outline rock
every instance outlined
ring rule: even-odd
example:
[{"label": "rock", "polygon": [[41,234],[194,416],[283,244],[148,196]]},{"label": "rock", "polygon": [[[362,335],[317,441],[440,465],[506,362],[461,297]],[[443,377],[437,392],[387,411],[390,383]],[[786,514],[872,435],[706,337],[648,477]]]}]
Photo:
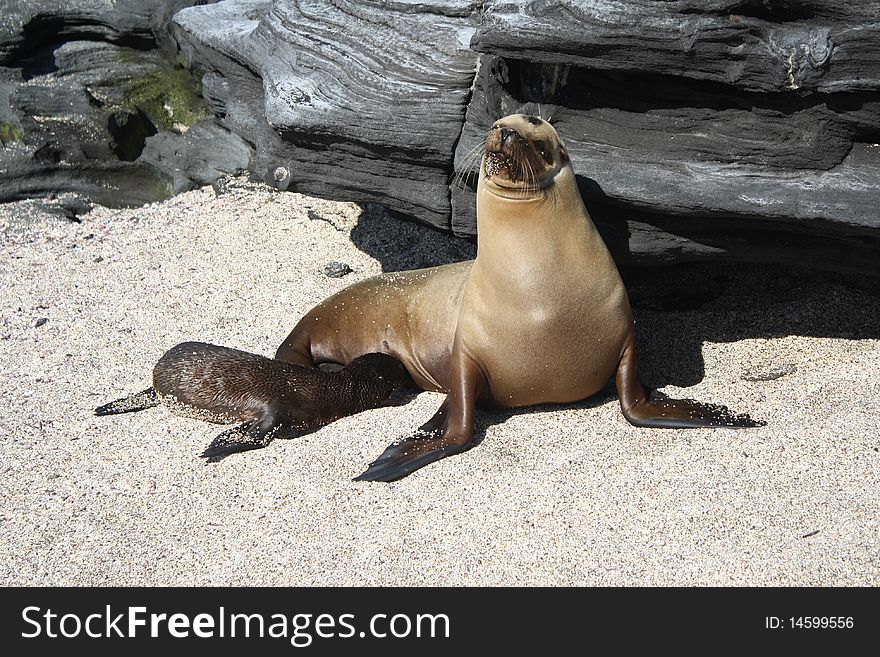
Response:
[{"label": "rock", "polygon": [[610,3],[605,0],[558,0],[535,2],[497,0],[488,3],[471,47],[513,60],[587,67],[594,70],[627,72],[666,78],[677,77],[720,84],[749,92],[817,91],[831,93],[880,90],[880,7],[877,3],[840,0],[677,0],[670,2],[635,0]]},{"label": "rock", "polygon": [[783,363],[781,364],[765,364],[754,367],[743,373],[741,377],[743,380],[753,382],[761,382],[775,380],[793,373],[797,371],[796,365],[789,363]]},{"label": "rock", "polygon": [[72,192],[86,196],[99,203],[116,206],[121,202],[144,203],[166,198],[172,190],[164,176],[137,161],[147,135],[156,131],[141,109],[127,101],[126,88],[131,81],[150,79],[163,65],[158,53],[142,53],[134,49],[101,42],[64,42],[52,51],[54,71],[20,80],[8,88],[9,110],[23,133],[22,140],[0,151],[0,164],[8,173],[0,181],[0,199],[8,200],[43,195],[53,192]]},{"label": "rock", "polygon": [[[706,88],[692,81],[644,77],[639,80],[577,68],[553,73],[554,66],[513,62],[492,55],[483,58],[456,156],[456,167],[472,182],[478,163],[465,163],[466,154],[479,143],[496,117],[521,110],[550,116],[567,145],[586,204],[617,259],[630,265],[723,256],[746,261],[809,261],[822,268],[869,269],[880,244],[880,217],[872,210],[880,193],[880,148],[870,143],[873,120],[880,125],[880,97],[859,102],[849,95],[812,95],[790,99],[769,95],[744,97],[727,88]],[[453,230],[462,235],[475,234],[473,183],[468,187],[452,186]]]},{"label": "rock", "polygon": [[[249,165],[250,150],[241,138],[219,127],[202,105],[193,75],[169,60],[176,48],[169,16],[188,2],[177,0],[108,0],[104,2],[38,0],[26,3],[10,3],[4,10],[0,44],[0,161],[0,201],[68,192],[111,206],[144,204],[210,181],[216,172]],[[186,128],[204,118],[190,133]]]},{"label": "rock", "polygon": [[238,173],[248,170],[254,150],[238,135],[224,128],[213,120],[201,120],[182,134],[165,131],[146,138],[143,151],[138,161],[162,172],[172,180],[172,189],[175,194],[200,186],[210,184],[225,175]]},{"label": "rock", "polygon": [[80,216],[86,214],[92,210],[94,206],[90,200],[76,194],[62,194],[56,198],[46,201],[47,211],[54,211],[71,221],[80,222]]},{"label": "rock", "polygon": [[[729,0],[607,3],[596,0],[501,1],[478,3],[458,2],[405,3],[230,0],[218,5],[185,9],[175,17],[188,58],[209,70],[203,82],[208,105],[228,127],[256,146],[254,170],[274,186],[333,198],[381,202],[391,209],[463,236],[474,236],[474,158],[466,162],[495,118],[522,109],[556,115],[556,126],[568,144],[585,201],[616,258],[622,263],[641,264],[724,257],[740,260],[809,261],[820,267],[859,269],[872,268],[880,242],[875,202],[880,188],[880,61],[878,9],[870,3]],[[452,146],[457,175],[450,176],[448,152]],[[484,52],[474,77],[474,51]]]},{"label": "rock", "polygon": [[330,261],[322,268],[322,272],[327,276],[331,278],[341,278],[353,272],[353,269],[348,264],[336,261]]},{"label": "rock", "polygon": [[[185,0],[36,1],[12,4],[4,13],[0,47],[0,200],[69,191],[106,204],[142,203],[209,182],[222,194],[222,175],[244,168],[276,189],[387,206],[390,210],[463,236],[474,236],[475,150],[494,119],[517,110],[552,116],[569,149],[587,207],[618,262],[636,265],[707,259],[809,263],[819,268],[876,272],[880,222],[876,209],[880,185],[880,6],[839,0],[673,0],[541,0],[363,0],[232,0],[195,6]],[[196,85],[173,57],[204,73]]]},{"label": "rock", "polygon": [[430,3],[343,0],[331,3],[308,0],[292,3],[273,3],[267,0],[229,0],[215,5],[189,7],[175,16],[188,58],[209,71],[202,83],[209,107],[222,117],[222,124],[256,145],[255,170],[277,187],[276,171],[281,167],[291,171],[288,189],[326,197],[364,202],[377,201],[440,228],[450,228],[449,180],[455,144],[459,137],[477,59],[469,47],[481,3],[462,0]]}]

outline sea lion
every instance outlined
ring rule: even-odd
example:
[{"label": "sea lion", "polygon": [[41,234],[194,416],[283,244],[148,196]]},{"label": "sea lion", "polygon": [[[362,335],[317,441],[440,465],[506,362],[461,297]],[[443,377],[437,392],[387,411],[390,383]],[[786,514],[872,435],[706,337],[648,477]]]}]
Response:
[{"label": "sea lion", "polygon": [[449,393],[436,414],[415,433],[393,443],[357,480],[393,481],[433,461],[468,449],[473,444],[475,407],[509,408],[551,402],[574,402],[592,396],[614,379],[623,416],[635,426],[680,428],[715,426],[752,427],[762,423],[719,406],[649,394],[637,372],[634,321],[625,287],[612,258],[582,202],[566,149],[552,125],[537,116],[515,114],[496,121],[485,139],[477,191],[477,255],[475,260],[415,271],[377,275],[338,292],[307,312],[277,351],[276,359],[311,367],[324,363],[345,364],[364,353],[381,351],[401,361],[419,388]]},{"label": "sea lion", "polygon": [[218,460],[232,453],[265,447],[273,438],[293,438],[313,431],[342,417],[382,405],[394,391],[409,381],[409,376],[399,361],[385,354],[371,353],[359,356],[338,371],[325,371],[271,359],[247,352],[199,342],[186,342],[173,347],[160,358],[153,370],[153,387],[94,409],[97,416],[137,411],[163,404],[176,414],[221,424],[243,423],[220,434],[201,455],[211,460]]}]

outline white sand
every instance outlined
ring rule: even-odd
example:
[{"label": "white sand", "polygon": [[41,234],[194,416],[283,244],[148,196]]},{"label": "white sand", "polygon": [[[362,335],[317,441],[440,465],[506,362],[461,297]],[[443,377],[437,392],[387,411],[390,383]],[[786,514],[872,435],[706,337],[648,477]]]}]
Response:
[{"label": "white sand", "polygon": [[[854,340],[835,337],[759,337],[702,344],[705,378],[685,391],[668,385],[665,392],[721,403],[770,421],[766,428],[750,430],[638,430],[627,424],[609,395],[593,403],[481,416],[486,438],[470,452],[438,462],[392,485],[350,481],[391,442],[431,416],[442,396],[425,392],[402,407],[378,409],[342,420],[312,435],[207,465],[197,455],[221,429],[170,415],[162,408],[117,417],[93,417],[93,407],[147,386],[152,365],[166,349],[183,340],[201,340],[271,355],[303,313],[333,291],[381,270],[378,262],[351,243],[361,208],[238,184],[219,199],[209,187],[133,211],[96,208],[79,224],[59,219],[38,220],[25,229],[8,231],[2,246],[0,473],[0,583],[24,585],[453,585],[567,584],[880,585],[880,455],[878,451],[880,345],[875,335]],[[467,249],[426,228],[385,219],[386,233],[375,232],[382,219],[373,216],[370,225],[359,227],[376,248],[411,266]],[[876,317],[878,300],[839,286],[836,302],[864,304],[867,318]],[[742,374],[781,364],[795,371],[772,381],[745,381]],[[328,279],[319,270],[329,260],[346,261],[356,272],[342,279]],[[733,324],[759,323],[766,310],[758,303],[735,314]],[[682,335],[706,314],[666,313]],[[0,221],[33,210],[24,202],[0,207]],[[801,296],[772,309],[796,315],[804,309]],[[308,208],[336,224],[307,218]],[[666,350],[683,348],[673,333]],[[818,290],[815,312],[824,312]]]}]

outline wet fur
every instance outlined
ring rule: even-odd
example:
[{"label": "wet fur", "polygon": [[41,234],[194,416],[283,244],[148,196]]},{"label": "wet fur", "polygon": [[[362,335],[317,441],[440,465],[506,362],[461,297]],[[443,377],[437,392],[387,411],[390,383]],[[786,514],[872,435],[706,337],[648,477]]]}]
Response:
[{"label": "wet fur", "polygon": [[382,404],[400,387],[410,381],[405,369],[397,360],[383,354],[364,354],[339,371],[326,371],[285,362],[238,350],[199,342],[186,342],[173,347],[161,357],[154,368],[152,388],[97,408],[94,413],[101,415],[138,411],[162,403],[176,414],[215,423],[227,424],[239,421],[244,423],[218,436],[203,455],[213,459],[235,452],[264,447],[274,438],[290,438],[311,432],[338,419]]}]

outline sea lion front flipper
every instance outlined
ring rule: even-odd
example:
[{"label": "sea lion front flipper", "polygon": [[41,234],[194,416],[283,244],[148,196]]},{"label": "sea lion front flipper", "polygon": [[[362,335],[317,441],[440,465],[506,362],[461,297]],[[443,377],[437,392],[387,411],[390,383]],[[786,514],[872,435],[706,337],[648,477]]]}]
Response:
[{"label": "sea lion front flipper", "polygon": [[224,431],[215,438],[200,456],[207,459],[209,463],[217,462],[232,454],[247,451],[264,448],[271,442],[272,438],[265,433],[259,430],[259,424],[254,421],[250,421]]},{"label": "sea lion front flipper", "polygon": [[623,415],[633,426],[653,428],[686,428],[719,427],[748,428],[766,426],[766,421],[752,419],[748,414],[738,414],[722,405],[702,403],[691,399],[672,399],[656,390],[648,391],[642,383],[639,376],[636,363],[635,340],[631,338],[622,355],[615,380],[620,404]]},{"label": "sea lion front flipper", "polygon": [[264,448],[275,438],[291,438],[298,435],[288,415],[278,408],[276,404],[269,404],[259,416],[242,424],[227,430],[217,436],[201,455],[210,462],[216,462],[234,453]]},{"label": "sea lion front flipper", "polygon": [[399,479],[428,464],[454,454],[467,450],[470,446],[470,441],[459,444],[444,437],[440,432],[428,433],[418,431],[391,444],[367,470],[353,480],[355,481],[381,481],[390,482]]},{"label": "sea lion front flipper", "polygon": [[454,349],[453,353],[459,352],[459,358],[453,361],[451,390],[446,399],[432,418],[414,433],[393,443],[361,474],[353,481],[395,481],[430,463],[467,450],[473,445],[474,431],[474,416],[476,400],[485,388],[486,382],[481,369],[472,360],[461,357],[461,351]]}]

